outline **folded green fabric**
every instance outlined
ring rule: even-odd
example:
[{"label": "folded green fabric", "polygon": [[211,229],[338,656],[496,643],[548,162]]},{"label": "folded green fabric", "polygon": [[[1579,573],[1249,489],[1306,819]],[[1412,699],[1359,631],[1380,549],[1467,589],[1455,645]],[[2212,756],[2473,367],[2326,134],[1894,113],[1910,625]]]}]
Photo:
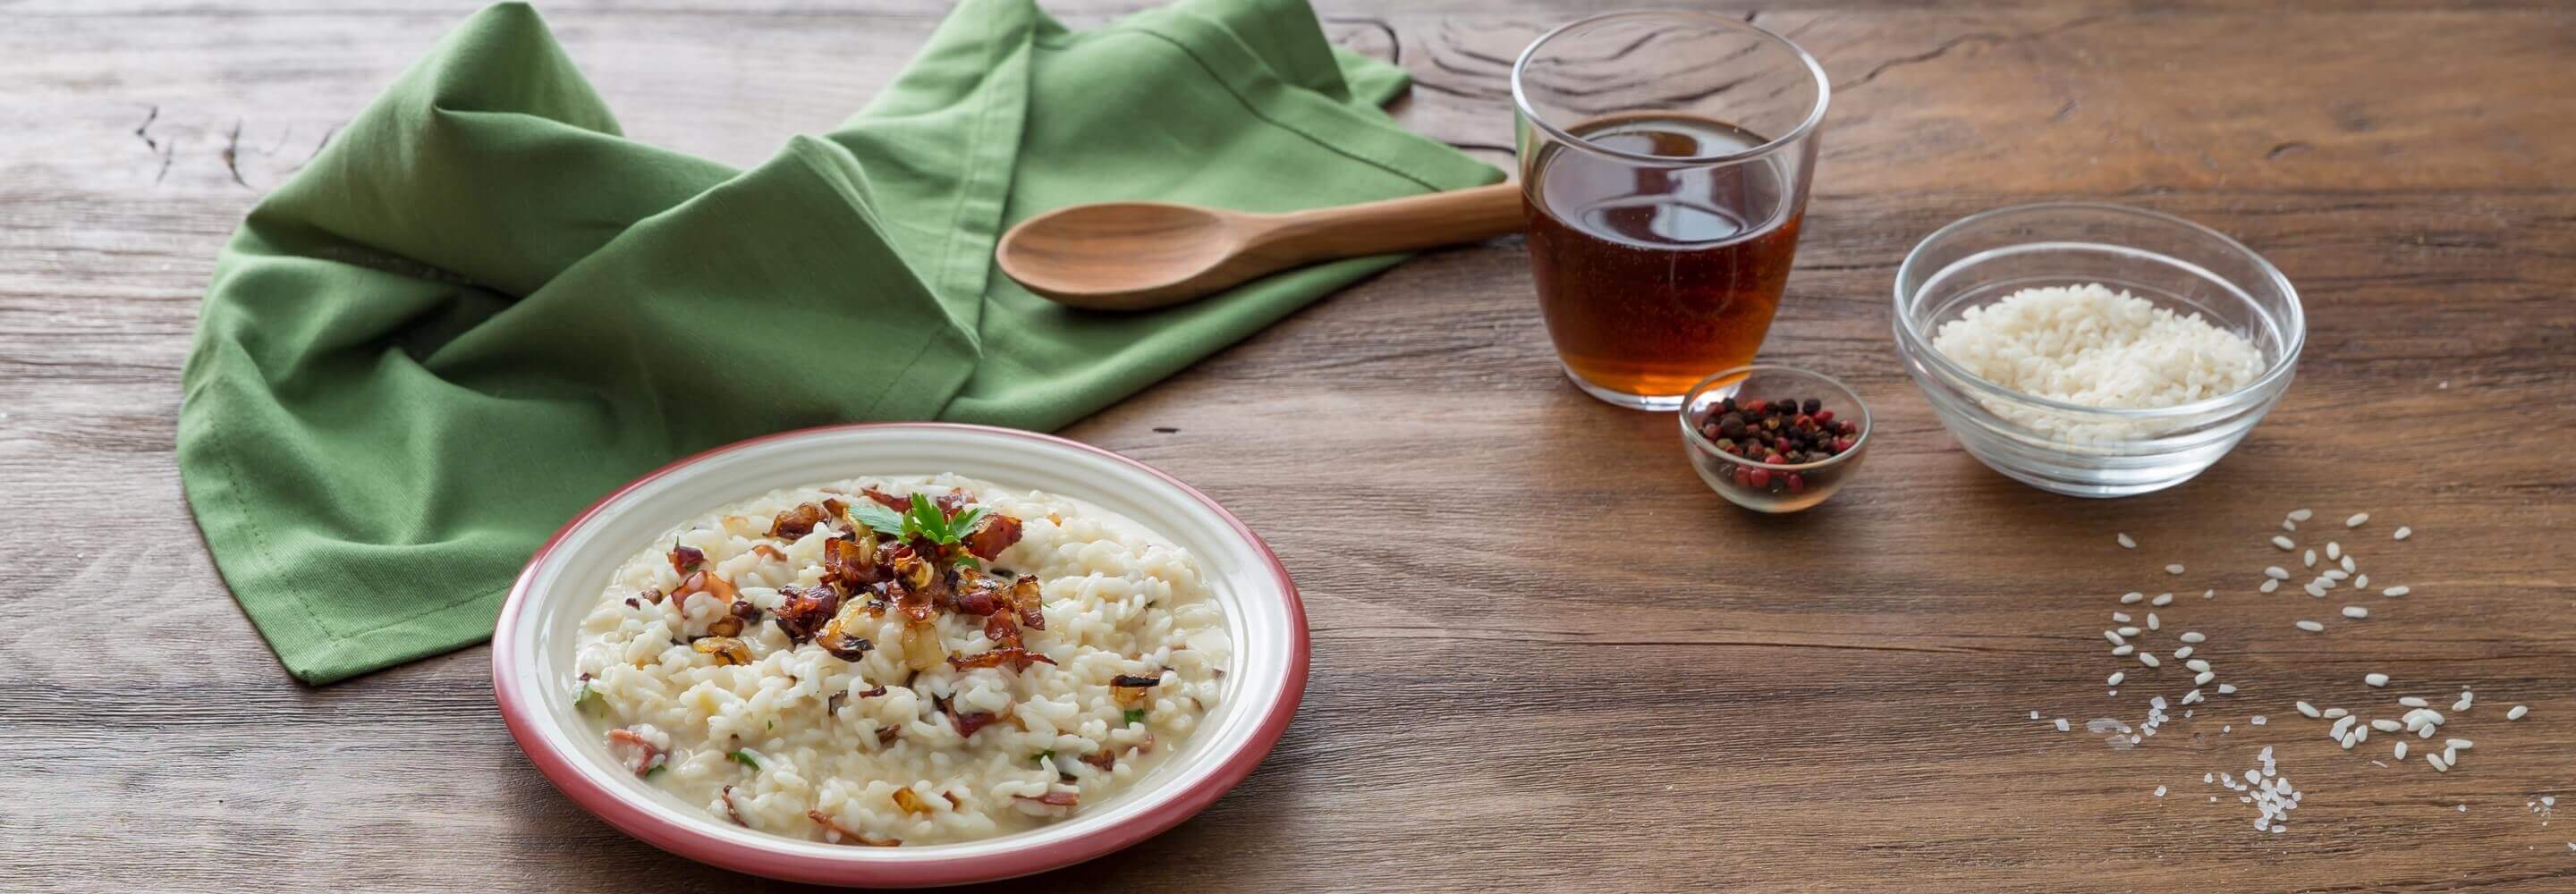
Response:
[{"label": "folded green fabric", "polygon": [[748,172],[631,141],[527,6],[501,5],[477,14],[371,104],[305,170],[259,203],[220,258],[185,375],[178,451],[188,498],[227,583],[288,670],[323,684],[486,639],[505,590],[536,544],[591,499],[679,455],[766,432],[838,421],[936,418],[1048,430],[1080,418],[1399,258],[1354,259],[1272,277],[1187,307],[1135,316],[1060,310],[993,272],[991,245],[1011,222],[1068,203],[1145,197],[1264,211],[1338,204],[1496,182],[1500,172],[1397,127],[1375,107],[1405,86],[1401,70],[1332,48],[1300,0],[1191,0],[1092,31],[1070,32],[1024,0],[967,0],[884,95],[829,135],[797,139]]}]

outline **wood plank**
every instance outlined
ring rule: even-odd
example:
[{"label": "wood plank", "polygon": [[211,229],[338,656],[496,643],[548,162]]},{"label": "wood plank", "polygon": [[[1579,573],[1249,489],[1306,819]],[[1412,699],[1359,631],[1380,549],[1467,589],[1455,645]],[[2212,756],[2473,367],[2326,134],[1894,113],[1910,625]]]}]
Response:
[{"label": "wood plank", "polygon": [[[1594,404],[1556,377],[1516,239],[1430,255],[1352,289],[1068,431],[1197,482],[1271,539],[1307,591],[1317,659],[1308,703],[1268,764],[1207,814],[1124,854],[1003,888],[1518,890],[1577,879],[1608,890],[1885,887],[1891,879],[1950,890],[2428,888],[2564,891],[2576,877],[2575,826],[2542,824],[2529,799],[2576,793],[2576,557],[2576,477],[2553,453],[2576,428],[2576,198],[2576,100],[2547,79],[2576,48],[2576,14],[2548,4],[2344,4],[2289,13],[2229,3],[2060,5],[2028,0],[1957,14],[1869,1],[1763,12],[1820,54],[1841,86],[1800,264],[1765,356],[1841,375],[1873,401],[1879,433],[1860,480],[1818,513],[1756,519],[1705,494],[1680,459],[1670,420]],[[171,455],[179,371],[213,255],[245,209],[474,3],[116,3],[15,3],[0,49],[0,389],[0,543],[34,546],[0,599],[15,615],[0,692],[0,890],[767,888],[651,850],[579,812],[525,764],[489,706],[488,652],[474,648],[321,690],[293,685],[230,602],[183,510]],[[1887,346],[1888,282],[1907,247],[1939,224],[2000,203],[2105,196],[2210,222],[2270,256],[2302,287],[2313,326],[2299,381],[2268,422],[2210,474],[2170,492],[2107,504],[2047,497],[1982,470],[1941,433]],[[939,5],[902,0],[869,5],[550,4],[548,18],[637,138],[744,165],[860,106],[934,25]],[[1504,61],[1536,30],[1599,4],[1435,2],[1385,11],[1326,3],[1343,40],[1402,60],[1422,84],[1398,111],[1419,130],[1508,159]],[[2243,689],[2128,752],[2027,716],[2139,720],[2148,694],[2179,695],[2170,667],[2106,696],[2099,630],[2119,591],[2167,584],[2186,595],[2164,618],[2211,635],[2204,653]],[[2376,578],[2417,590],[2321,637],[2288,626],[2342,603],[2251,592],[2281,511],[2376,514],[2353,544]],[[2454,729],[2480,743],[2458,772],[2370,765],[2384,741],[2345,754],[2288,707],[2294,698],[2376,709],[2401,690],[2446,703],[2465,684],[2481,697]],[[2265,743],[2308,795],[2287,834],[2257,835],[2250,810],[2197,781],[2203,772],[2240,771]],[[1054,4],[1097,19],[1132,2]],[[2376,669],[2399,681],[2376,694],[2356,681]]]}]

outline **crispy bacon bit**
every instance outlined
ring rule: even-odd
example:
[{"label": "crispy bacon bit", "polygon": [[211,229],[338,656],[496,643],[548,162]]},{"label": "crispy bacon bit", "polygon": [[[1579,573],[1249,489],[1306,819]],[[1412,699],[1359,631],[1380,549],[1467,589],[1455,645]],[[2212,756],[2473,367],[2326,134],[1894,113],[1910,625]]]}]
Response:
[{"label": "crispy bacon bit", "polygon": [[827,714],[837,714],[846,703],[851,695],[845,691],[832,694],[827,700]]},{"label": "crispy bacon bit", "polygon": [[931,813],[931,807],[912,788],[899,788],[894,791],[892,798],[896,805],[908,813],[919,815]]},{"label": "crispy bacon bit", "polygon": [[896,847],[901,845],[901,841],[896,839],[877,839],[865,834],[840,826],[828,815],[819,810],[809,810],[808,815],[811,820],[825,828],[827,841],[834,843],[879,847]]},{"label": "crispy bacon bit", "polygon": [[813,638],[832,620],[842,601],[838,592],[828,585],[808,588],[786,587],[780,589],[781,600],[775,614],[778,625],[788,636],[792,642],[801,643]]},{"label": "crispy bacon bit", "polygon": [[972,493],[962,489],[952,489],[947,493],[934,498],[934,504],[946,518],[955,519],[974,499]]},{"label": "crispy bacon bit", "polygon": [[800,538],[812,532],[815,526],[827,520],[828,516],[823,506],[815,503],[804,503],[776,515],[768,532],[769,536],[791,539]]},{"label": "crispy bacon bit", "polygon": [[893,743],[900,736],[900,728],[888,726],[880,728],[876,733],[877,742],[882,746]]},{"label": "crispy bacon bit", "polygon": [[754,545],[750,551],[776,561],[785,561],[789,558],[786,553],[772,545],[765,543]]},{"label": "crispy bacon bit", "polygon": [[992,578],[972,569],[957,569],[958,585],[954,587],[947,607],[956,612],[978,616],[991,615],[1008,606],[1008,593]]},{"label": "crispy bacon bit", "polygon": [[612,745],[623,745],[634,751],[636,756],[628,761],[628,768],[638,776],[648,775],[656,768],[665,764],[668,752],[643,735],[625,727],[607,731],[606,737]]},{"label": "crispy bacon bit", "polygon": [[704,569],[706,564],[704,553],[698,549],[675,543],[673,548],[669,553],[669,559],[676,573],[685,576]]},{"label": "crispy bacon bit", "polygon": [[1116,757],[1113,752],[1105,749],[1093,753],[1081,756],[1079,760],[1084,763],[1095,767],[1105,772],[1113,770],[1116,762]]},{"label": "crispy bacon bit", "polygon": [[996,512],[987,512],[974,530],[967,532],[960,540],[966,550],[981,559],[989,561],[1020,540],[1023,533],[1022,524],[1018,519]]},{"label": "crispy bacon bit", "polygon": [[[856,693],[856,697],[865,698],[878,697],[886,695],[889,691],[887,686],[880,684],[867,690],[863,690]],[[848,693],[843,693],[843,695],[848,695]]]},{"label": "crispy bacon bit", "polygon": [[640,608],[641,604],[637,598],[631,596],[624,599],[624,604],[630,608]]},{"label": "crispy bacon bit", "polygon": [[826,515],[827,519],[835,519],[842,518],[847,510],[847,502],[836,498],[826,498],[820,504]]},{"label": "crispy bacon bit", "polygon": [[979,730],[1001,719],[996,713],[988,711],[978,711],[960,712],[955,709],[953,700],[940,696],[934,696],[934,705],[951,720],[961,738],[970,738]]},{"label": "crispy bacon bit", "polygon": [[1074,791],[1051,791],[1042,796],[1036,797],[1014,795],[1015,800],[1055,807],[1072,807],[1078,805],[1078,793]]},{"label": "crispy bacon bit", "polygon": [[664,593],[658,588],[646,588],[637,595],[645,601],[659,605],[666,597]]},{"label": "crispy bacon bit", "polygon": [[748,823],[744,821],[733,800],[734,786],[727,785],[721,789],[720,796],[730,820],[737,825],[748,828]]},{"label": "crispy bacon bit", "polygon": [[853,592],[865,585],[876,582],[882,578],[877,560],[878,541],[872,529],[863,529],[857,537],[844,536],[831,538],[823,546],[824,579]]},{"label": "crispy bacon bit", "polygon": [[1148,688],[1159,686],[1162,678],[1159,674],[1151,676],[1122,674],[1114,677],[1110,685],[1117,687]]},{"label": "crispy bacon bit", "polygon": [[737,638],[726,636],[709,636],[694,641],[691,646],[695,651],[714,657],[719,665],[738,665],[749,664],[753,659],[747,645]]},{"label": "crispy bacon bit", "polygon": [[882,505],[900,512],[909,510],[911,503],[909,496],[900,497],[885,493],[873,487],[869,487],[863,490],[862,495]]},{"label": "crispy bacon bit", "polygon": [[702,593],[717,597],[720,602],[728,605],[738,598],[737,591],[729,581],[706,570],[689,573],[676,592],[681,610],[685,610],[690,597]]}]

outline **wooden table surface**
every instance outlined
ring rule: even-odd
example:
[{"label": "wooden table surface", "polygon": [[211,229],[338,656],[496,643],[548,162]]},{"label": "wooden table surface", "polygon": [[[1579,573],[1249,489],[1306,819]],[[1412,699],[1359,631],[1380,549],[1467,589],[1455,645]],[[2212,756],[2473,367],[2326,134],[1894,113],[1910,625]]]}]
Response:
[{"label": "wooden table surface", "polygon": [[[1762,8],[1758,16],[1821,56],[1837,87],[1802,253],[1765,357],[1841,375],[1875,404],[1878,429],[1863,476],[1831,505],[1800,517],[1753,517],[1706,493],[1679,456],[1671,420],[1594,403],[1556,375],[1517,239],[1428,255],[1329,300],[1066,432],[1157,465],[1204,488],[1267,536],[1302,584],[1313,628],[1314,674],[1300,715],[1266,765],[1206,814],[1127,852],[1010,886],[1022,890],[1858,889],[1987,890],[2576,890],[2576,813],[2553,824],[2529,805],[2540,795],[2576,796],[2576,300],[2576,13],[2541,3],[2010,2],[1940,13],[1889,0]],[[471,7],[471,0],[0,1],[0,453],[0,540],[11,552],[0,690],[0,890],[735,890],[770,886],[658,853],[577,810],[526,763],[494,713],[483,647],[316,690],[290,680],[228,597],[183,506],[172,450],[180,368],[216,250],[249,206]],[[2107,503],[2051,497],[1987,472],[1942,432],[1891,351],[1888,288],[1904,250],[1939,224],[1984,208],[2040,198],[2103,198],[2185,215],[2237,236],[2275,261],[2302,290],[2312,327],[2296,385],[2266,423],[2209,474],[2166,493]],[[938,21],[936,1],[695,3],[552,3],[557,34],[638,138],[745,166],[859,108]],[[1537,31],[1595,2],[1327,2],[1335,38],[1409,67],[1419,82],[1397,111],[1413,128],[1505,160],[1507,59]],[[2112,659],[2099,632],[2125,590],[2182,592],[2155,638],[2194,628],[2233,694],[2125,752],[2082,730],[2088,718],[2143,721],[2150,695],[2181,696],[2186,672]],[[2345,753],[2291,706],[2298,698],[2389,717],[2400,693],[2448,704],[2466,686],[2480,696],[2446,731],[2477,743],[2451,773],[2389,760],[2386,734]],[[2256,594],[2278,519],[2302,506],[2404,599]],[[2266,744],[2305,797],[2286,834],[2255,831],[2254,810],[2199,779],[2247,767]],[[1051,3],[1076,24],[1102,20],[1129,0]],[[2357,533],[2326,521],[2371,512]]]}]

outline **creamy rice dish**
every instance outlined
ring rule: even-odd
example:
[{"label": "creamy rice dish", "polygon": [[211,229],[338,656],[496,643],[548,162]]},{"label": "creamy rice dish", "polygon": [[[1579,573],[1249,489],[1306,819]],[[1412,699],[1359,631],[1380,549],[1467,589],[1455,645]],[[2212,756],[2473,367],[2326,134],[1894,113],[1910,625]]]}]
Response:
[{"label": "creamy rice dish", "polygon": [[616,570],[578,636],[575,702],[626,770],[729,823],[790,837],[853,845],[891,846],[972,840],[1041,826],[1119,793],[1175,749],[1218,702],[1230,650],[1221,613],[1190,554],[1127,518],[1069,498],[946,475],[929,478],[865,478],[779,491],[726,507],[668,533]]}]

